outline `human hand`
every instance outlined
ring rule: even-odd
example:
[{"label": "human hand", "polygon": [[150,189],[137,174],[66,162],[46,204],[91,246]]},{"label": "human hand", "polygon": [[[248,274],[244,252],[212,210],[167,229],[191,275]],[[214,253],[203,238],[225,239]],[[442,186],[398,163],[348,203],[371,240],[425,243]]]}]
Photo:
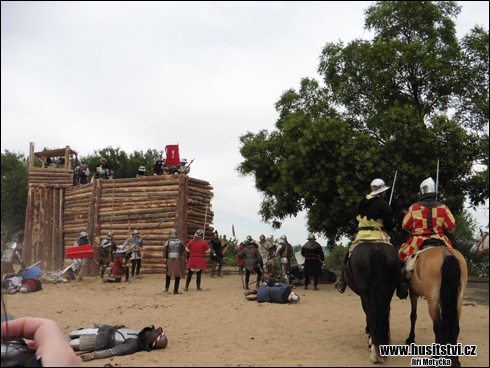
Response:
[{"label": "human hand", "polygon": [[33,318],[27,317],[8,321],[8,330],[9,334],[7,337],[7,322],[1,323],[1,335],[2,339],[11,340],[22,338],[32,341],[26,341],[27,345],[36,350],[36,355],[41,356],[43,366],[62,367],[82,367],[74,352],[67,342],[65,337],[59,325],[54,321],[41,318]]}]

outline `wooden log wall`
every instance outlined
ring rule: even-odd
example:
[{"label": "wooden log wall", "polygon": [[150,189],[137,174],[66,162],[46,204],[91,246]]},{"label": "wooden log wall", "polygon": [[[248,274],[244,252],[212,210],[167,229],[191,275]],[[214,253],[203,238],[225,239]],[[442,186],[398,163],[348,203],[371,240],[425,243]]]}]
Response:
[{"label": "wooden log wall", "polygon": [[66,169],[53,169],[28,167],[28,194],[26,210],[26,219],[24,233],[24,241],[22,255],[27,266],[41,260],[41,269],[46,270],[51,270],[61,268],[63,264],[64,255],[63,244],[63,201],[65,188],[72,188],[73,171]]},{"label": "wooden log wall", "polygon": [[[170,229],[176,228],[180,239],[187,243],[198,228],[203,228],[206,217],[206,240],[212,239],[212,224],[214,213],[210,210],[212,195],[210,183],[180,175],[164,176],[141,177],[132,179],[96,180],[92,183],[79,187],[73,187],[66,190],[63,216],[64,226],[63,230],[65,250],[73,246],[81,231],[87,232],[95,253],[94,258],[84,268],[84,276],[97,276],[99,271],[99,257],[98,253],[100,242],[112,231],[117,245],[123,244],[136,228],[143,240],[141,274],[165,273],[165,260],[163,256],[163,245]],[[151,231],[163,218],[168,218],[153,231]],[[72,260],[66,259],[64,265],[67,266]]]}]

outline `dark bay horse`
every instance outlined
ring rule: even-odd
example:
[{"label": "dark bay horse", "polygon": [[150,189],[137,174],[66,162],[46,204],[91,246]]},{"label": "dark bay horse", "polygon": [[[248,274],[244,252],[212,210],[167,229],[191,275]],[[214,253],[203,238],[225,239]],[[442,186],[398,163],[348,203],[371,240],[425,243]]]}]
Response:
[{"label": "dark bay horse", "polygon": [[366,332],[369,333],[369,338],[371,346],[371,359],[373,363],[380,363],[386,361],[387,357],[381,356],[379,350],[379,345],[386,345],[390,344],[390,306],[393,295],[399,281],[401,267],[397,251],[391,245],[381,242],[371,242],[359,243],[354,249],[350,258],[346,266],[345,277],[347,284],[355,293],[361,297],[362,307],[366,315]]},{"label": "dark bay horse", "polygon": [[[433,322],[433,329],[435,336],[435,343],[456,345],[460,329],[459,324],[464,294],[467,283],[467,267],[465,259],[457,250],[441,246],[436,246],[422,252],[417,259],[410,280],[410,298],[412,307],[410,316],[411,324],[410,334],[405,343],[410,344],[415,342],[415,335],[414,330],[417,317],[417,303],[419,296],[424,296],[427,300],[430,316]],[[458,355],[450,357],[452,366],[460,366]]]}]

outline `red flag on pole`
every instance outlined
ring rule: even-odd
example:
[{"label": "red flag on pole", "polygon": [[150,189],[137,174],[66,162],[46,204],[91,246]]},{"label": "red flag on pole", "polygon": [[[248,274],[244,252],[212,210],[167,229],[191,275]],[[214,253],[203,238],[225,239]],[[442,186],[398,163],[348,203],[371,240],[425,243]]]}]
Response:
[{"label": "red flag on pole", "polygon": [[179,145],[167,145],[165,148],[166,158],[165,165],[180,165]]}]

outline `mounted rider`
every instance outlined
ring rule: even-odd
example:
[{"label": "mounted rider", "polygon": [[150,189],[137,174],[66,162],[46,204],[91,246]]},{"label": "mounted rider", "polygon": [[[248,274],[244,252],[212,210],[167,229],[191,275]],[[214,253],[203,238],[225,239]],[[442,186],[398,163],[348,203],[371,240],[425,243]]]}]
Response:
[{"label": "mounted rider", "polygon": [[371,192],[368,194],[357,203],[353,213],[358,224],[358,232],[355,239],[351,244],[349,250],[346,255],[342,267],[341,276],[335,286],[340,293],[344,293],[347,284],[344,278],[345,268],[351,253],[357,244],[368,241],[385,242],[391,245],[388,233],[395,227],[391,206],[384,199],[386,192],[390,187],[386,185],[383,180],[378,178],[372,181],[370,185]]},{"label": "mounted rider", "polygon": [[[419,196],[420,200],[409,208],[404,217],[402,225],[403,229],[412,233],[413,236],[406,243],[402,245],[399,251],[400,260],[403,268],[408,257],[416,255],[422,245],[426,242],[437,243],[453,248],[453,244],[443,232],[454,233],[456,227],[456,221],[449,208],[445,205],[437,201],[436,182],[430,177],[421,183],[420,187]],[[406,298],[408,289],[408,280],[402,276],[398,296],[403,299]]]},{"label": "mounted rider", "polygon": [[261,269],[263,268],[263,264],[262,257],[259,252],[258,246],[252,238],[251,240],[251,236],[247,236],[248,243],[243,250],[238,253],[238,259],[245,259],[244,265],[246,269],[245,290],[249,290],[248,284],[249,282],[251,271],[254,270],[257,274],[257,278],[256,285],[257,289],[260,285],[260,282],[262,274]]}]

